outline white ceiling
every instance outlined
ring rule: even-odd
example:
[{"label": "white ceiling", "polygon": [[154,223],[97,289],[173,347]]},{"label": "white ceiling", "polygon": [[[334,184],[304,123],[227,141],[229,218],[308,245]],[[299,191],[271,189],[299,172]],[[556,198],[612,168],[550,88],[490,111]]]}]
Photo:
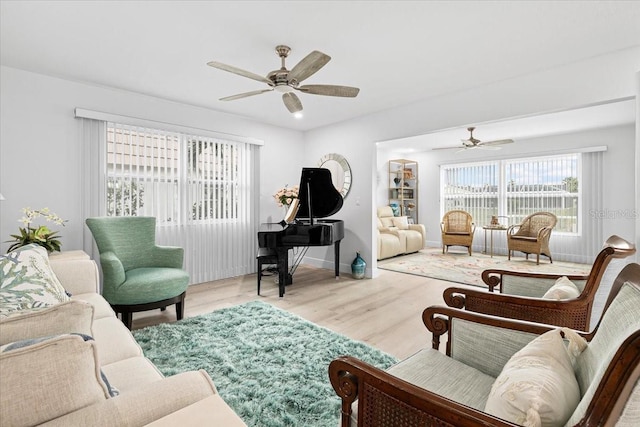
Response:
[{"label": "white ceiling", "polygon": [[[630,47],[640,45],[640,2],[604,1],[339,1],[10,1],[2,0],[0,12],[0,60],[2,65],[93,84],[112,87],[248,117],[263,122],[297,130],[307,130],[432,97],[516,77]],[[207,61],[215,60],[263,75],[280,67],[274,47],[285,43],[293,49],[287,63],[289,69],[314,49],[329,54],[333,60],[304,83],[349,85],[361,88],[358,98],[350,99],[300,94],[306,116],[299,121],[293,118],[275,92],[228,102],[217,101],[222,97],[263,88],[262,83],[206,66]]]}]

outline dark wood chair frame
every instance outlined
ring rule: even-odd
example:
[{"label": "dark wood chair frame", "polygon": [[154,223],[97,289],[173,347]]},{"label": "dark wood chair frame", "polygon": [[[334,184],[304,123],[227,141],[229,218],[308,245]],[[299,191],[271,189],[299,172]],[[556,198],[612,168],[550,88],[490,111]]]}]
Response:
[{"label": "dark wood chair frame", "polygon": [[[482,279],[488,286],[490,292],[455,287],[447,288],[443,293],[445,304],[449,306],[475,312],[510,318],[567,327],[578,330],[585,331],[589,328],[594,299],[603,276],[610,261],[615,258],[627,258],[636,252],[635,245],[613,234],[605,243],[602,250],[598,254],[588,275],[576,275],[529,273],[495,269],[485,270],[482,274]],[[501,284],[504,276],[510,276],[526,278],[555,279],[566,275],[572,281],[587,280],[583,290],[577,298],[568,300],[553,300],[502,294]],[[497,287],[500,293],[493,293]]]},{"label": "dark wood chair frame", "polygon": [[167,306],[175,304],[176,310],[176,317],[178,321],[184,318],[184,304],[186,293],[186,291],[175,297],[159,301],[149,303],[125,305],[111,305],[112,308],[116,313],[121,315],[121,319],[127,328],[131,330],[133,319],[133,313],[138,312],[151,310],[160,308],[164,312]]},{"label": "dark wood chair frame", "polygon": [[[343,356],[331,361],[329,368],[329,375],[332,386],[342,400],[341,413],[341,427],[350,427],[351,405],[358,398],[358,427],[366,427],[373,425],[381,427],[409,427],[426,425],[459,427],[482,426],[512,426],[516,425],[448,399],[407,382],[351,356]],[[636,331],[619,347],[608,366],[579,426],[614,425],[624,409],[624,405],[631,395],[634,386],[640,377],[640,331]],[[541,334],[556,327],[535,323],[501,318],[448,307],[429,307],[422,314],[423,323],[432,334],[432,348],[439,349],[441,337],[446,334],[453,337],[452,319],[456,318],[487,325],[537,334]],[[605,310],[624,283],[628,282],[640,289],[640,264],[629,264],[620,273],[614,283]],[[580,333],[588,342],[594,337],[598,327],[590,333]],[[450,338],[446,348],[446,355],[451,355]]]}]

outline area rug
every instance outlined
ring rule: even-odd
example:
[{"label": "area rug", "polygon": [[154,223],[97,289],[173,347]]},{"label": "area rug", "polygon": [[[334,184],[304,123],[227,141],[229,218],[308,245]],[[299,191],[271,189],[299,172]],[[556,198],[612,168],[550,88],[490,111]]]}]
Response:
[{"label": "area rug", "polygon": [[481,278],[482,271],[488,269],[503,269],[530,272],[574,274],[587,274],[591,270],[591,265],[555,261],[551,264],[546,257],[541,257],[540,264],[536,266],[535,255],[530,255],[528,260],[523,257],[513,257],[509,261],[506,256],[496,256],[492,258],[488,255],[480,253],[475,253],[470,257],[466,251],[443,254],[441,249],[432,248],[422,250],[415,254],[396,257],[378,262],[378,268],[388,270],[422,276],[459,283],[477,286],[486,288]]},{"label": "area rug", "polygon": [[384,369],[396,362],[394,358],[374,348],[328,330],[266,303],[255,301],[186,319],[170,324],[162,324],[133,331],[134,336],[149,359],[167,376],[190,370],[205,369],[212,378],[221,396],[248,426],[280,427],[285,426],[334,427],[338,425],[340,410],[340,400],[331,386],[328,376],[328,364],[339,355],[351,355]]}]

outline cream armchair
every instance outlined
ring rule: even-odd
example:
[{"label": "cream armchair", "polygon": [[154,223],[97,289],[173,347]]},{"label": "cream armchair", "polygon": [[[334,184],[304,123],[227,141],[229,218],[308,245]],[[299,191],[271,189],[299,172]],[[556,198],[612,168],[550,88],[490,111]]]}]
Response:
[{"label": "cream armchair", "polygon": [[377,208],[378,226],[378,238],[377,259],[379,260],[392,257],[401,254],[416,252],[424,248],[425,237],[426,235],[424,226],[421,224],[408,224],[407,217],[395,217],[390,206],[385,206]]}]

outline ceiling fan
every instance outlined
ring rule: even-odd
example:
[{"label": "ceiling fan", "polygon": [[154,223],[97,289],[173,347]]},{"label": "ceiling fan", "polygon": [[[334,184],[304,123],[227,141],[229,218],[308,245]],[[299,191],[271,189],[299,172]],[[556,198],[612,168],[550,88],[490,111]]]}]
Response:
[{"label": "ceiling fan", "polygon": [[515,142],[511,139],[507,139],[488,141],[482,141],[477,139],[473,137],[473,132],[475,129],[475,127],[468,127],[467,129],[470,133],[470,137],[467,139],[461,139],[462,147],[458,146],[450,147],[445,147],[433,148],[433,150],[452,149],[459,148],[458,152],[471,149],[479,149],[496,150],[500,149],[499,145],[509,144]]},{"label": "ceiling fan", "polygon": [[274,49],[281,60],[281,68],[268,73],[266,77],[229,65],[214,61],[208,62],[209,66],[233,73],[267,84],[269,87],[265,89],[252,91],[226,97],[219,99],[223,101],[230,101],[273,91],[281,92],[283,101],[287,109],[292,113],[297,113],[303,110],[302,104],[295,91],[309,94],[342,97],[357,97],[360,88],[332,85],[298,85],[303,81],[315,73],[328,63],[331,57],[319,51],[314,51],[309,54],[290,70],[286,68],[285,61],[291,50],[288,46],[279,45]]}]

